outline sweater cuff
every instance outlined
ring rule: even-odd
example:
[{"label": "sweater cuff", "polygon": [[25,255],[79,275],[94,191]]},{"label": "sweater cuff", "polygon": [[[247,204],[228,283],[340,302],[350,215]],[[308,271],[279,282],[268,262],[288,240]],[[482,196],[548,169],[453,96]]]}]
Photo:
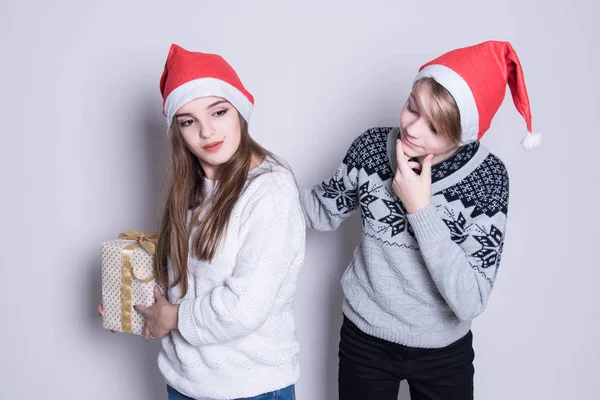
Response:
[{"label": "sweater cuff", "polygon": [[414,231],[416,238],[419,243],[433,239],[438,238],[442,235],[446,235],[449,233],[447,227],[438,214],[433,204],[429,204],[428,206],[414,213],[407,214],[407,219]]},{"label": "sweater cuff", "polygon": [[194,300],[184,300],[179,304],[178,317],[178,329],[181,334],[185,340],[189,343],[194,346],[198,346],[202,344],[201,340],[198,334],[195,326],[193,314],[193,310]]}]

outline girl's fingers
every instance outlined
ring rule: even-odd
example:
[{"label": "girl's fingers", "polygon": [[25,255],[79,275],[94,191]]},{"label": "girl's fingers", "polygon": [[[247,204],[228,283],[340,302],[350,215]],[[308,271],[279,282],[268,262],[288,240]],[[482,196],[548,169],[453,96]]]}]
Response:
[{"label": "girl's fingers", "polygon": [[163,297],[158,286],[154,286],[154,295],[155,299],[157,302],[161,300]]},{"label": "girl's fingers", "polygon": [[[104,318],[104,313],[102,304],[100,304],[99,306],[98,304],[97,310],[98,314],[103,318]],[[109,331],[112,333],[116,333],[116,331],[112,330]]]},{"label": "girl's fingers", "polygon": [[136,311],[137,311],[143,315],[147,317],[148,307],[147,307],[140,305],[135,305],[134,307]]}]

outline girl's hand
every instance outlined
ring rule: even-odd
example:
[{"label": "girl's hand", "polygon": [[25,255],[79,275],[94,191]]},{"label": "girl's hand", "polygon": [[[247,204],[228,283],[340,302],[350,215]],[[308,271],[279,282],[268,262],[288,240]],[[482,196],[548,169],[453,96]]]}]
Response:
[{"label": "girl's hand", "polygon": [[[409,161],[403,150],[403,146],[401,140],[397,138],[396,145],[397,168],[393,182],[393,189],[405,207],[407,213],[412,214],[428,206],[431,201],[431,168],[433,155],[427,155],[423,161],[422,166],[417,163],[413,161]],[[413,169],[418,169],[422,167],[420,175],[414,172]]]},{"label": "girl's hand", "polygon": [[[98,304],[97,311],[98,313],[103,319],[104,317],[103,305],[101,303],[99,306]],[[114,330],[110,330],[111,333],[115,333],[115,331]]]},{"label": "girl's hand", "polygon": [[139,305],[134,306],[136,310],[146,317],[146,325],[144,329],[144,337],[147,341],[152,337],[164,338],[170,331],[177,328],[178,318],[178,310],[179,306],[171,304],[164,298],[159,289],[155,285],[154,292],[156,303],[150,307],[146,307]]}]

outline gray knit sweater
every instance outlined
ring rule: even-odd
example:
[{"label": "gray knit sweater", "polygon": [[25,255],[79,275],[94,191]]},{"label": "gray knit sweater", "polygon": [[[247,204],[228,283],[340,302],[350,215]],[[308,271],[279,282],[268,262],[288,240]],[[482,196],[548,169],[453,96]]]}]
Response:
[{"label": "gray knit sweater", "polygon": [[364,133],[353,142],[339,168],[331,178],[302,193],[301,200],[307,223],[316,230],[335,230],[356,208],[360,209],[362,221],[362,238],[341,281],[344,294],[343,313],[364,332],[378,338],[412,347],[433,348],[443,347],[459,339],[469,331],[472,320],[484,310],[494,283],[501,257],[506,225],[509,190],[508,174],[502,162],[477,142],[462,147],[456,154],[432,168],[432,201],[429,207],[408,215],[391,187],[396,168],[395,143],[399,128],[373,128]]}]

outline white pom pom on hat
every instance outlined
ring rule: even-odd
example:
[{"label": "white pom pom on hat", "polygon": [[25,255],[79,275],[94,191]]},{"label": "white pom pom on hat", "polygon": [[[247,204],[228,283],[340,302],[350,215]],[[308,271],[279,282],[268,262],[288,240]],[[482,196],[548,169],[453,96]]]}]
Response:
[{"label": "white pom pom on hat", "polygon": [[540,133],[529,133],[522,141],[522,148],[529,151],[541,145],[542,138],[542,134]]}]

